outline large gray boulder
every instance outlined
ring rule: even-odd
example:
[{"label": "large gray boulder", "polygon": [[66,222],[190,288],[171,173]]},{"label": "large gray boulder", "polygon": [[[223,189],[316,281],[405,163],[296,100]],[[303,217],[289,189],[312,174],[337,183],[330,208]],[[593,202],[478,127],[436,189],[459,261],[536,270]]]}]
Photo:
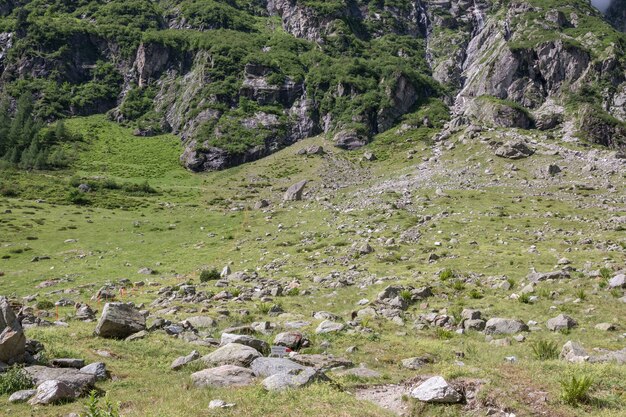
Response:
[{"label": "large gray boulder", "polygon": [[103,309],[102,314],[95,330],[95,334],[100,337],[122,339],[146,329],[146,321],[145,316],[140,313],[132,304],[120,303],[107,303]]},{"label": "large gray boulder", "polygon": [[25,352],[26,340],[22,327],[11,307],[6,297],[0,297],[0,362],[11,364],[23,361]]},{"label": "large gray boulder", "polygon": [[249,368],[258,376],[265,377],[281,373],[285,373],[292,370],[302,370],[306,367],[286,358],[277,358],[261,357],[254,360]]},{"label": "large gray boulder", "polygon": [[71,368],[53,368],[37,365],[24,368],[24,370],[29,376],[37,387],[47,381],[59,381],[70,387],[75,393],[75,398],[87,392],[95,385],[96,379],[96,374],[87,373]]},{"label": "large gray boulder", "polygon": [[255,359],[263,356],[257,350],[251,347],[237,343],[228,343],[209,354],[202,357],[201,360],[210,366],[227,365],[235,365],[244,367],[248,367]]},{"label": "large gray boulder", "polygon": [[102,362],[96,362],[85,366],[80,369],[80,372],[91,375],[95,377],[97,381],[107,380],[109,375],[106,368],[106,364]]},{"label": "large gray boulder", "polygon": [[297,350],[301,347],[303,340],[304,342],[304,337],[302,333],[298,332],[282,332],[275,336],[273,343],[277,346],[284,346],[293,350]]},{"label": "large gray boulder", "polygon": [[351,150],[357,149],[364,146],[368,143],[368,138],[355,130],[351,129],[342,130],[335,134],[333,139],[335,146],[342,149]]},{"label": "large gray boulder", "polygon": [[199,387],[217,387],[240,386],[244,386],[252,384],[254,380],[254,373],[249,369],[243,367],[232,365],[223,365],[218,367],[203,370],[192,374],[191,377],[194,386]]},{"label": "large gray boulder", "polygon": [[275,374],[263,380],[262,384],[265,389],[269,391],[280,391],[292,388],[297,388],[306,386],[314,382],[318,382],[329,381],[329,378],[324,374],[311,368],[307,368],[303,369],[294,369],[286,372]]},{"label": "large gray boulder", "polygon": [[243,335],[228,333],[223,333],[221,336],[220,346],[224,346],[230,343],[236,343],[248,346],[253,348],[259,351],[259,352],[267,354],[270,350],[270,347],[268,343],[264,341],[247,335]]},{"label": "large gray boulder", "polygon": [[286,191],[283,197],[284,201],[298,201],[302,200],[302,196],[304,189],[308,181],[304,180],[290,186]]},{"label": "large gray boulder", "polygon": [[32,405],[46,405],[56,403],[62,401],[75,399],[79,396],[71,386],[62,381],[54,380],[48,380],[39,385],[35,395],[28,403]]},{"label": "large gray boulder", "polygon": [[433,403],[457,403],[462,401],[463,397],[460,393],[446,382],[442,376],[435,376],[430,378],[415,388],[411,392],[411,397],[415,398],[421,401]]},{"label": "large gray boulder", "polygon": [[318,334],[323,334],[327,333],[338,332],[344,329],[345,325],[341,323],[334,322],[330,320],[325,320],[319,324],[315,331],[317,335]]},{"label": "large gray boulder", "polygon": [[577,322],[572,318],[563,314],[558,315],[558,316],[548,320],[546,324],[547,328],[552,331],[568,330],[577,326]]},{"label": "large gray boulder", "polygon": [[484,332],[487,334],[513,334],[521,332],[528,331],[528,326],[520,320],[515,319],[499,318],[492,318],[487,321]]},{"label": "large gray boulder", "polygon": [[505,143],[498,147],[495,151],[496,156],[513,160],[525,158],[530,156],[535,152],[528,147],[524,141],[520,140],[513,140]]}]

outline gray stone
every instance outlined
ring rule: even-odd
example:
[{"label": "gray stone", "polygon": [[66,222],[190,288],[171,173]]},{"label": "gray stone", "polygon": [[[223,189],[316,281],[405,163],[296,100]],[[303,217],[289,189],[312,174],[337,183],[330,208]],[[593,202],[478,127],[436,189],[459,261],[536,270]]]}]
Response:
[{"label": "gray stone", "polygon": [[182,368],[186,365],[195,360],[199,358],[200,356],[199,352],[194,350],[188,355],[179,357],[172,362],[171,367],[172,370],[178,370]]},{"label": "gray stone", "polygon": [[268,343],[264,341],[247,335],[243,335],[227,333],[222,333],[220,345],[224,346],[230,343],[236,343],[244,345],[251,347],[264,354],[268,354],[270,350],[270,347]]},{"label": "gray stone", "polygon": [[304,366],[311,367],[321,370],[326,370],[338,367],[351,367],[355,365],[348,359],[331,355],[321,354],[300,354],[291,356],[291,360]]},{"label": "gray stone", "polygon": [[275,374],[263,380],[262,384],[265,389],[269,391],[280,391],[292,388],[297,388],[306,386],[314,382],[323,381],[329,381],[328,377],[322,373],[310,368],[303,369],[295,369],[283,373]]},{"label": "gray stone", "polygon": [[6,297],[0,297],[0,362],[11,364],[22,361],[25,353],[26,339],[21,325],[11,307]]},{"label": "gray stone", "polygon": [[275,374],[288,372],[288,371],[296,369],[304,369],[306,367],[286,358],[277,358],[261,357],[254,360],[249,368],[253,371],[255,375],[263,377],[268,377]]},{"label": "gray stone", "polygon": [[577,363],[585,362],[589,360],[589,355],[581,345],[573,341],[569,341],[564,344],[560,353],[560,358],[566,360],[570,362]]},{"label": "gray stone", "polygon": [[364,136],[359,134],[356,130],[342,130],[335,134],[333,140],[336,146],[343,149],[349,150],[353,150],[361,147],[367,144],[368,138]]},{"label": "gray stone", "polygon": [[285,201],[298,201],[302,200],[302,195],[305,187],[308,181],[304,180],[290,186],[285,193],[283,199]]},{"label": "gray stone", "polygon": [[617,330],[617,326],[615,324],[611,323],[600,323],[593,327],[595,328],[595,329],[603,331],[613,331]]},{"label": "gray stone", "polygon": [[211,353],[202,357],[202,361],[209,365],[234,365],[246,367],[250,365],[255,359],[262,356],[260,352],[253,348],[248,346],[236,343],[228,343]]},{"label": "gray stone", "polygon": [[528,157],[532,155],[535,152],[527,146],[526,143],[520,140],[513,141],[509,141],[505,143],[496,149],[495,154],[500,157],[510,159],[520,159]]},{"label": "gray stone", "polygon": [[23,390],[15,392],[9,397],[8,401],[11,403],[22,403],[27,401],[34,396],[37,392],[37,390]]},{"label": "gray stone", "polygon": [[56,380],[47,380],[38,386],[35,395],[30,399],[29,404],[34,405],[46,405],[56,403],[62,401],[78,398],[76,391],[70,386],[64,382]]},{"label": "gray stone", "polygon": [[568,330],[577,326],[577,322],[572,318],[566,315],[560,314],[558,316],[548,320],[546,324],[547,328],[552,331]]},{"label": "gray stone", "polygon": [[135,340],[140,340],[146,338],[149,334],[149,332],[145,330],[143,330],[128,336],[124,341],[131,342]]},{"label": "gray stone", "polygon": [[206,328],[215,327],[217,323],[213,318],[206,316],[192,316],[182,321],[187,322],[195,328],[201,329]]},{"label": "gray stone", "polygon": [[106,380],[108,377],[108,372],[106,368],[106,364],[102,362],[95,362],[81,368],[80,372],[91,375],[95,376],[96,380],[99,381]]},{"label": "gray stone", "polygon": [[101,337],[110,338],[126,338],[131,335],[146,329],[146,321],[145,316],[140,313],[133,305],[124,303],[107,303],[104,307],[102,314],[95,330],[95,334]]},{"label": "gray stone", "polygon": [[435,376],[430,378],[412,390],[410,396],[424,402],[435,403],[457,403],[462,401],[463,397],[460,393],[446,382],[442,376]]},{"label": "gray stone", "polygon": [[618,274],[609,280],[608,285],[609,288],[626,288],[626,274]]},{"label": "gray stone", "polygon": [[69,358],[57,358],[51,360],[51,365],[55,367],[62,368],[72,368],[79,369],[85,366],[85,361],[81,359]]},{"label": "gray stone", "polygon": [[192,374],[191,379],[194,386],[199,387],[225,387],[234,386],[236,387],[249,385],[253,383],[254,379],[254,373],[249,369],[243,367],[232,365],[224,365],[217,367],[203,370]]},{"label": "gray stone", "polygon": [[345,326],[343,324],[335,322],[329,320],[325,320],[319,324],[315,331],[317,335],[318,334],[324,334],[334,332],[338,332],[344,329]]},{"label": "gray stone", "polygon": [[412,358],[407,358],[402,360],[401,362],[403,367],[409,369],[415,370],[420,368],[430,363],[432,363],[432,359],[428,357],[410,357]]},{"label": "gray stone", "polygon": [[275,336],[273,343],[277,346],[284,346],[290,349],[294,350],[298,350],[301,346],[304,339],[302,333],[298,332],[283,332]]},{"label": "gray stone", "polygon": [[484,334],[513,334],[525,331],[528,331],[528,326],[520,320],[515,319],[499,318],[493,318],[488,320],[485,326]]},{"label": "gray stone", "polygon": [[53,380],[62,382],[66,385],[73,389],[77,397],[86,392],[95,385],[96,379],[95,375],[81,372],[81,371],[71,368],[53,368],[37,365],[26,367],[23,369],[30,377],[35,385],[38,386],[47,381]]}]

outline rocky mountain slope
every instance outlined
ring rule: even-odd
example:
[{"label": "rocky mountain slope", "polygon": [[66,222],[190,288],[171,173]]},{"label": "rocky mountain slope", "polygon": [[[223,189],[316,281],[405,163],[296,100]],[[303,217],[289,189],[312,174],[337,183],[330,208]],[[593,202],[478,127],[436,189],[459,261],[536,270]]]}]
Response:
[{"label": "rocky mountain slope", "polygon": [[[135,128],[137,136],[173,132],[186,144],[181,160],[191,171],[216,170],[261,158],[301,139],[323,133],[331,135],[339,147],[352,150],[370,141],[377,134],[399,124],[407,128],[425,125],[441,128],[451,119],[441,136],[445,137],[453,128],[475,122],[489,127],[550,130],[554,135],[622,148],[626,134],[626,64],[624,35],[610,26],[599,11],[583,0],[568,2],[553,0],[370,1],[240,0],[229,2],[181,0],[144,1],[72,2],[34,0],[5,2],[0,10],[0,83],[5,94],[15,99],[26,92],[36,95],[38,112],[43,119],[108,112],[112,119]],[[609,13],[617,28],[624,4],[614,0]]]}]

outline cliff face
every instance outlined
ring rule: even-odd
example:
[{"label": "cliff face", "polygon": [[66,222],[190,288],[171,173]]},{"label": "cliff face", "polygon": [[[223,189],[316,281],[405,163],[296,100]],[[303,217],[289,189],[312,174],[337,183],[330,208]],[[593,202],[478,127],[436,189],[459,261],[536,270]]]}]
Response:
[{"label": "cliff face", "polygon": [[[138,136],[168,131],[180,135],[186,147],[180,161],[193,171],[221,169],[263,157],[300,139],[324,132],[336,134],[340,147],[348,136],[352,145],[365,143],[375,134],[387,130],[435,98],[448,104],[454,125],[474,123],[506,128],[551,129],[609,146],[623,147],[626,94],[625,37],[604,21],[600,13],[583,0],[568,3],[530,0],[449,0],[310,2],[302,0],[279,0],[227,3],[179,1],[158,3],[131,1],[127,7],[114,8],[118,1],[93,9],[49,6],[48,14],[58,13],[59,19],[45,23],[40,12],[43,1],[37,0],[18,7],[9,2],[0,10],[7,18],[0,34],[0,83],[10,95],[21,82],[38,96],[41,113],[50,118],[109,111],[114,120],[135,126]],[[614,24],[624,10],[623,1],[612,1],[610,14]]]}]

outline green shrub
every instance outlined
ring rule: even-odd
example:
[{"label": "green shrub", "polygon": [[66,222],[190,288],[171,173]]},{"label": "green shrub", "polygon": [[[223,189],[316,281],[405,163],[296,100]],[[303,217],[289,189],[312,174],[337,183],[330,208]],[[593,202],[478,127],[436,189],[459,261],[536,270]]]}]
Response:
[{"label": "green shrub", "polygon": [[439,278],[441,281],[445,281],[453,277],[454,277],[454,273],[452,269],[448,268],[445,269],[439,273]]},{"label": "green shrub", "polygon": [[579,376],[573,375],[569,378],[565,378],[560,381],[561,387],[561,392],[560,397],[563,402],[569,405],[575,406],[581,403],[586,403],[589,399],[589,391],[594,382],[592,377],[585,375]]},{"label": "green shrub", "polygon": [[257,304],[257,309],[260,313],[264,314],[268,314],[271,309],[274,306],[270,303],[264,302],[260,302],[262,303]]},{"label": "green shrub", "polygon": [[105,397],[103,405],[100,405],[100,400],[97,396],[97,392],[94,390],[90,392],[90,395],[85,406],[86,414],[80,416],[83,417],[120,417],[117,407],[114,406],[108,397]]},{"label": "green shrub", "polygon": [[46,310],[50,309],[54,307],[54,303],[48,300],[41,300],[36,303],[36,308],[40,310]]},{"label": "green shrub", "polygon": [[33,382],[27,373],[19,366],[12,366],[7,372],[0,374],[0,395],[11,394],[18,391],[33,388]]},{"label": "green shrub", "polygon": [[441,327],[436,327],[435,331],[435,335],[438,339],[443,340],[447,340],[453,338],[454,335],[452,331],[445,329]]},{"label": "green shrub", "polygon": [[207,282],[213,280],[218,280],[220,277],[220,273],[214,268],[206,270],[203,270],[200,275],[200,281],[203,282]]},{"label": "green shrub", "polygon": [[558,347],[556,343],[551,341],[539,340],[531,345],[535,358],[539,360],[550,360],[557,359],[559,355]]},{"label": "green shrub", "polygon": [[530,302],[530,295],[527,293],[523,293],[519,296],[518,301],[521,303],[525,304],[529,304]]},{"label": "green shrub", "polygon": [[293,287],[286,291],[286,295],[291,296],[296,296],[300,294],[300,288],[296,287]]},{"label": "green shrub", "polygon": [[411,302],[412,298],[412,294],[410,290],[406,289],[404,289],[400,291],[400,294],[399,294],[402,299],[407,302]]}]

